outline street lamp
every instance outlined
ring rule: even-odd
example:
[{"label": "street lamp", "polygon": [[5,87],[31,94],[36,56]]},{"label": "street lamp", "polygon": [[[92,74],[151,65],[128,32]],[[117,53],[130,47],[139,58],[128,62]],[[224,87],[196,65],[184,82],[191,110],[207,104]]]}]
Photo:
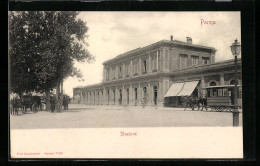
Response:
[{"label": "street lamp", "polygon": [[234,55],[235,59],[235,82],[234,99],[234,107],[232,112],[233,114],[233,126],[239,126],[239,114],[237,100],[237,95],[238,91],[237,86],[238,82],[237,81],[237,56],[240,54],[241,46],[237,39],[236,39],[234,43],[230,46],[232,54]]}]

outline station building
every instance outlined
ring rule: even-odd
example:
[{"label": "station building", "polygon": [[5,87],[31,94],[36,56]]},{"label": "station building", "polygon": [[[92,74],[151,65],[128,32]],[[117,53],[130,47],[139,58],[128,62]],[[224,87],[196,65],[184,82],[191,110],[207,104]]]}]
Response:
[{"label": "station building", "polygon": [[[79,103],[93,105],[141,105],[144,100],[146,105],[157,106],[182,107],[182,96],[194,95],[198,97],[204,97],[208,95],[231,95],[227,88],[227,93],[213,92],[207,93],[206,88],[210,86],[221,86],[226,85],[234,86],[235,76],[235,66],[234,59],[220,62],[215,62],[216,48],[192,44],[192,39],[188,36],[186,42],[175,40],[174,41],[172,35],[170,40],[163,40],[150,45],[121,54],[103,63],[103,83],[81,87],[73,88],[74,102]],[[242,106],[242,86],[241,63],[241,59],[238,59],[238,82],[239,86],[238,105]]]}]

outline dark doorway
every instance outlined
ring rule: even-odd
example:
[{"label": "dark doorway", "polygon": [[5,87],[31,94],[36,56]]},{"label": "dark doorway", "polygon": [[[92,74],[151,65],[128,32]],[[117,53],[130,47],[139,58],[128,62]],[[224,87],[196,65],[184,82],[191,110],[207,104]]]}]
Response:
[{"label": "dark doorway", "polygon": [[134,89],[135,97],[135,105],[137,105],[137,101],[138,97],[137,88]]},{"label": "dark doorway", "polygon": [[107,92],[107,104],[109,104],[109,99],[110,101],[109,96],[109,89]]},{"label": "dark doorway", "polygon": [[96,104],[96,102],[95,99],[96,101],[95,97],[96,99],[96,94],[94,92],[94,103],[92,104]]},{"label": "dark doorway", "polygon": [[154,96],[153,101],[154,101],[154,105],[157,105],[157,86],[154,86],[153,88],[154,92]]},{"label": "dark doorway", "polygon": [[115,90],[113,90],[113,104],[115,104]]},{"label": "dark doorway", "polygon": [[98,99],[97,103],[99,106],[99,91],[98,94],[97,98],[98,96],[97,100]]},{"label": "dark doorway", "polygon": [[143,89],[144,96],[143,97],[145,100],[146,102],[147,98],[147,88],[145,86]]},{"label": "dark doorway", "polygon": [[127,104],[129,104],[129,89],[125,90],[127,91]]},{"label": "dark doorway", "polygon": [[122,102],[122,90],[120,88],[119,93],[119,103],[121,106]]}]

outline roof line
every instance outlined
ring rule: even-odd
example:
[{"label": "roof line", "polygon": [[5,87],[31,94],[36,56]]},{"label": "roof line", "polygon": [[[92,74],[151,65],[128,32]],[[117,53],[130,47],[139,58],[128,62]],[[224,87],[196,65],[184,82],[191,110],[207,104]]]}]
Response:
[{"label": "roof line", "polygon": [[130,54],[131,53],[138,53],[138,51],[141,51],[147,48],[160,44],[170,44],[183,45],[187,46],[200,48],[214,50],[212,51],[216,51],[216,49],[212,47],[205,46],[192,44],[187,43],[177,40],[170,41],[168,40],[161,40],[159,41],[146,46],[137,48],[124,53],[120,54],[117,56],[104,62],[103,61],[103,65],[107,63],[116,59],[118,59],[122,57],[124,57]]}]

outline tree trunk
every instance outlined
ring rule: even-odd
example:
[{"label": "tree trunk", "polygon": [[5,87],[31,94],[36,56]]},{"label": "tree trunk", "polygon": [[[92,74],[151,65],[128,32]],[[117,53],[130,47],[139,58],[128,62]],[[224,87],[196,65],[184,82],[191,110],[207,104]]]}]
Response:
[{"label": "tree trunk", "polygon": [[61,111],[60,106],[61,106],[60,101],[61,101],[60,98],[61,97],[60,94],[60,83],[58,83],[56,93],[56,109],[59,113]]},{"label": "tree trunk", "polygon": [[63,78],[61,81],[61,108],[62,110],[63,98]]},{"label": "tree trunk", "polygon": [[50,110],[50,90],[48,89],[45,90],[46,98],[46,110]]}]

